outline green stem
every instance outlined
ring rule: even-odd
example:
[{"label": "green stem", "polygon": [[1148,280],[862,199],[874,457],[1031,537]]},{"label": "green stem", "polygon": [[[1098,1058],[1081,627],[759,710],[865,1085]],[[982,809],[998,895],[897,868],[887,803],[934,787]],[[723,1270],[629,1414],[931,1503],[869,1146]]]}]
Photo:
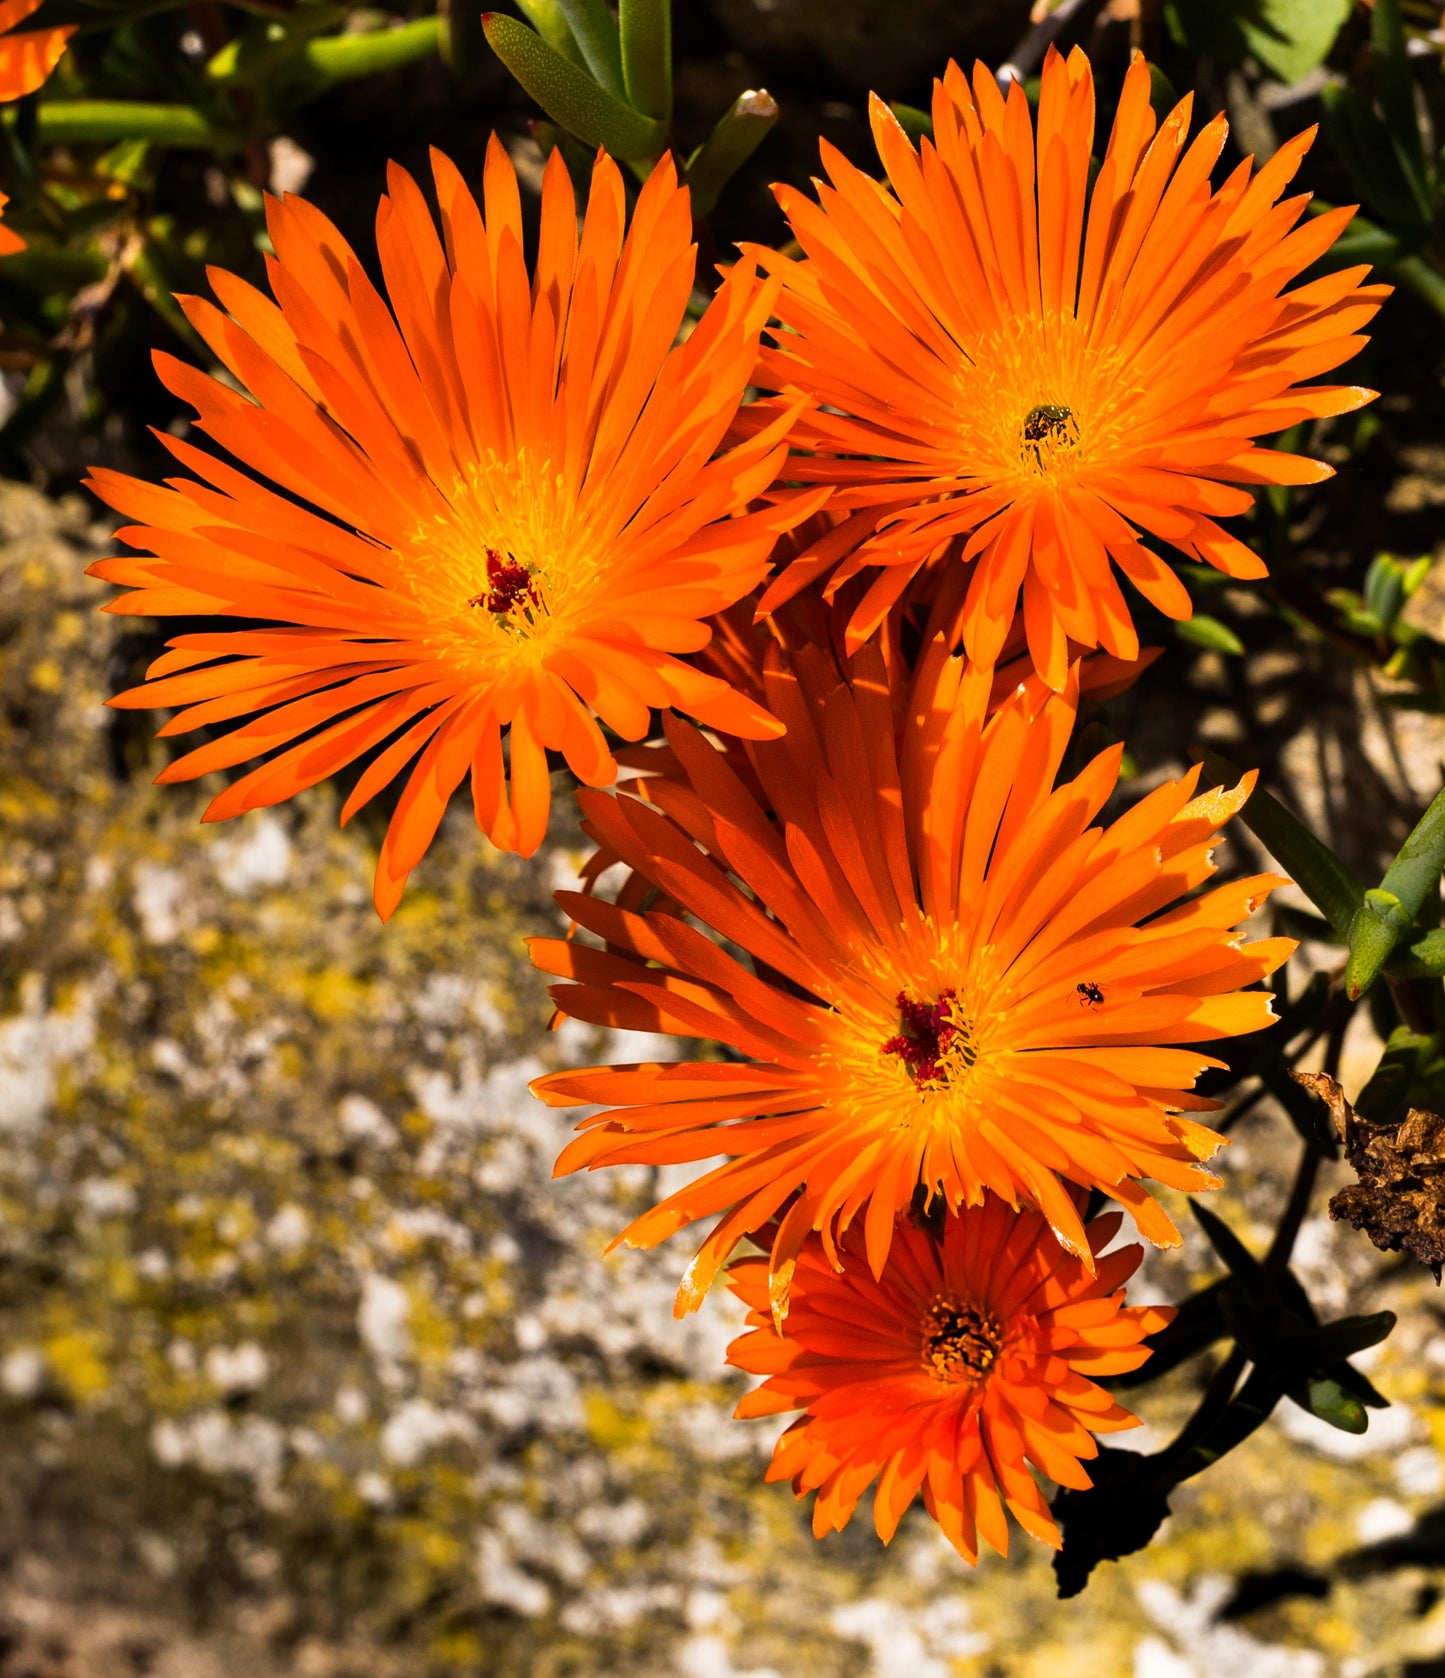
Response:
[{"label": "green stem", "polygon": [[74,100],[50,99],[41,104],[37,136],[42,144],[98,142],[111,143],[126,139],[142,139],[158,144],[217,151],[235,150],[244,143],[241,135],[213,124],[201,111],[187,106],[117,100]]},{"label": "green stem", "polygon": [[329,83],[364,77],[403,65],[438,51],[442,45],[441,21],[436,15],[389,28],[363,33],[351,33],[321,38],[308,43],[300,55],[300,60]]}]

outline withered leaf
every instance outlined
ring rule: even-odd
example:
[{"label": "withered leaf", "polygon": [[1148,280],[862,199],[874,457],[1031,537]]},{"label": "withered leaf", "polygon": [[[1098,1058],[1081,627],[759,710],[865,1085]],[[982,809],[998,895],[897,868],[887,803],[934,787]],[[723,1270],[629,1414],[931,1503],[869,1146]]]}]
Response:
[{"label": "withered leaf", "polygon": [[1346,1156],[1360,1180],[1338,1191],[1329,1202],[1329,1215],[1364,1232],[1381,1251],[1406,1251],[1430,1268],[1439,1283],[1445,1263],[1445,1116],[1413,1108],[1399,1124],[1373,1124],[1358,1117],[1337,1081],[1327,1075],[1295,1072],[1293,1078],[1327,1105],[1341,1136]]}]

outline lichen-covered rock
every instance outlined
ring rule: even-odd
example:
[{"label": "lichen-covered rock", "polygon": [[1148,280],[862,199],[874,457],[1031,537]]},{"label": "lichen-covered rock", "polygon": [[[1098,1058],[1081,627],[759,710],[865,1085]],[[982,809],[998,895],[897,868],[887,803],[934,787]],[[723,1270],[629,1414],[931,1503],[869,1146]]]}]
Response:
[{"label": "lichen-covered rock", "polygon": [[[920,1513],[885,1552],[863,1523],[819,1545],[787,1490],[760,1481],[774,1428],[727,1419],[739,1388],[721,1358],[738,1318],[723,1296],[680,1325],[670,1307],[686,1248],[601,1256],[608,1239],[656,1189],[644,1171],[550,1181],[567,1119],[530,1100],[528,1077],[604,1046],[578,1027],[548,1033],[549,1005],[521,941],[559,924],[549,894],[580,859],[564,805],[550,847],[531,864],[490,851],[458,811],[385,929],[368,902],[374,831],[337,830],[331,789],[219,828],[197,823],[207,790],[148,785],[163,756],[146,720],[105,711],[102,701],[148,653],[144,633],[93,610],[105,592],[82,575],[98,540],[83,510],[7,486],[0,504],[0,1678],[280,1678],[531,1678],[866,1678],[1201,1678],[1233,1671],[1307,1678],[1390,1673],[1445,1648],[1440,1557],[1415,1519],[1445,1497],[1444,1343],[1411,1275],[1381,1282],[1378,1254],[1321,1215],[1304,1226],[1298,1264],[1330,1311],[1391,1305],[1403,1318],[1370,1375],[1398,1403],[1355,1439],[1288,1410],[1225,1463],[1183,1489],[1157,1545],[1099,1573],[1082,1599],[1056,1604],[1047,1554],[1029,1544],[969,1575]],[[1238,1137],[1227,1208],[1245,1240],[1266,1239],[1295,1149],[1290,1131],[1261,1124]],[[1141,1396],[1147,1446],[1162,1444],[1197,1392],[1189,1370]],[[1183,1258],[1150,1260],[1146,1286],[1176,1292],[1210,1269],[1207,1247],[1193,1236]]]}]

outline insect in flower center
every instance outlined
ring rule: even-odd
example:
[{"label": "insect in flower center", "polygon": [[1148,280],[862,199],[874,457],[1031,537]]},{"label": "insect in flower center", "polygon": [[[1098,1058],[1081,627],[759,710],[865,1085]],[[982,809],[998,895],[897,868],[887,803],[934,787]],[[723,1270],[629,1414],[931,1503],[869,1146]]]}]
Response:
[{"label": "insect in flower center", "polygon": [[547,609],[538,588],[533,568],[490,547],[486,551],[487,589],[468,600],[469,607],[483,608],[494,616],[504,629],[528,630]]},{"label": "insect in flower center", "polygon": [[1072,408],[1059,404],[1037,404],[1027,413],[1022,426],[1022,452],[1026,460],[1043,471],[1056,452],[1071,451],[1079,442],[1079,429]]},{"label": "insect in flower center", "polygon": [[941,992],[936,1002],[930,1003],[911,998],[906,991],[900,991],[896,999],[903,1029],[883,1042],[881,1053],[900,1058],[919,1086],[938,1086],[948,1083],[951,1077],[972,1067],[977,1057],[970,1021],[958,1009],[956,991],[949,989]]},{"label": "insect in flower center", "polygon": [[938,1380],[956,1383],[980,1380],[991,1370],[1002,1347],[1002,1332],[995,1318],[977,1305],[954,1296],[940,1295],[933,1300],[924,1315],[921,1326],[921,1360],[925,1369]]}]

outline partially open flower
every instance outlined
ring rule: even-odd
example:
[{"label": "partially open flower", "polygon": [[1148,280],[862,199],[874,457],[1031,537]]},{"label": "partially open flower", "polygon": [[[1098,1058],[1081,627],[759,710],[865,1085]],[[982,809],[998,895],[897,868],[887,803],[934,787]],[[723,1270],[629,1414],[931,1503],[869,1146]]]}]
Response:
[{"label": "partially open flower", "polygon": [[[7,226],[0,224],[0,257],[10,255],[26,248],[26,241]],[[0,215],[3,215],[4,208],[9,201],[8,196],[0,191]]]},{"label": "partially open flower", "polygon": [[38,90],[56,67],[77,27],[73,24],[12,33],[16,26],[38,10],[43,0],[0,0],[0,103],[17,100]]},{"label": "partially open flower", "polygon": [[830,1257],[855,1216],[863,1219],[867,1262],[881,1275],[899,1213],[920,1188],[955,1209],[985,1196],[1038,1207],[1069,1250],[1088,1255],[1077,1209],[1061,1180],[1101,1189],[1130,1207],[1144,1235],[1164,1245],[1179,1235],[1139,1178],[1190,1191],[1218,1186],[1202,1165],[1221,1139],[1186,1113],[1215,1105],[1190,1091],[1212,1059],[1191,1046],[1260,1029],[1273,1018],[1268,994],[1249,987],[1287,959],[1291,939],[1244,940],[1237,926],[1279,881],[1257,875],[1200,894],[1222,826],[1243,804],[1252,784],[1195,797],[1198,770],[1158,787],[1107,827],[1092,825],[1115,786],[1122,749],[1105,750],[1074,779],[1055,785],[1074,719],[1074,691],[1055,696],[1036,679],[991,711],[992,673],[933,648],[918,676],[900,736],[881,653],[870,643],[846,680],[821,653],[769,657],[764,689],[768,709],[788,724],[783,739],[746,744],[747,778],[693,726],[665,719],[678,769],[635,795],[580,794],[588,831],[633,874],[627,905],[566,891],[557,900],[605,949],[576,938],[533,940],[536,965],[567,980],[551,989],[562,1013],[603,1026],[678,1034],[727,1045],[728,1058],[563,1071],[532,1086],[551,1105],[599,1103],[556,1170],[634,1163],[677,1165],[726,1157],[631,1224],[620,1239],[650,1247],[690,1222],[723,1213],[679,1288],[678,1310],[694,1307],[734,1244],[781,1213],[771,1259],[780,1291],[810,1230]]},{"label": "partially open flower", "polygon": [[891,191],[825,145],[817,202],[788,187],[778,194],[806,260],[754,252],[784,282],[776,347],[763,355],[759,382],[817,403],[795,434],[791,475],[841,486],[831,505],[846,516],[782,572],[762,602],[768,610],[809,579],[866,576],[872,584],[853,614],[852,645],[869,635],[922,566],[954,544],[954,566],[972,562],[958,627],[973,659],[996,659],[1020,602],[1034,665],[1056,689],[1065,679],[1069,641],[1132,659],[1139,643],[1115,569],[1169,617],[1190,616],[1190,595],[1149,543],[1163,543],[1237,578],[1264,576],[1265,564],[1217,521],[1250,508],[1254,484],[1309,484],[1331,475],[1327,464],[1255,444],[1259,437],[1361,406],[1374,392],[1307,382],[1351,358],[1388,287],[1361,285],[1368,268],[1353,266],[1287,289],[1335,240],[1353,212],[1341,208],[1304,220],[1309,194],[1281,198],[1313,135],[1292,137],[1257,171],[1248,159],[1211,189],[1228,124],[1217,116],[1188,145],[1189,98],[1156,127],[1148,66],[1136,56],[1092,187],[1096,95],[1087,58],[1049,52],[1035,122],[1019,81],[1004,95],[982,65],[968,78],[953,64],[934,89],[932,137],[915,150],[882,100],[872,99],[872,126]]},{"label": "partially open flower", "polygon": [[547,750],[557,749],[581,781],[605,786],[616,768],[597,718],[630,740],[647,733],[653,706],[672,705],[738,736],[770,735],[780,728],[755,702],[683,660],[708,642],[707,619],[758,585],[778,533],[825,498],[827,490],[761,503],[782,461],[791,412],[776,414],[746,443],[718,452],[742,396],[777,284],[738,264],[685,342],[675,344],[695,275],[688,197],[665,158],[642,190],[626,238],[623,182],[611,160],[599,156],[580,236],[573,189],[558,152],[548,162],[535,271],[524,263],[520,195],[511,162],[494,139],[486,165],[484,215],[448,159],[433,153],[441,236],[413,179],[393,166],[376,231],[390,309],[327,218],[296,197],[268,204],[274,302],[230,274],[211,271],[225,314],[200,298],[182,300],[191,322],[248,395],[163,355],[156,362],[167,387],[197,408],[197,425],[275,489],[179,438],[160,439],[192,474],[156,486],[98,468],[90,481],[105,501],[138,521],[118,534],[144,557],[102,560],[92,571],[133,590],[107,609],[144,615],[238,617],[246,627],[181,634],[119,706],[184,706],[161,733],[242,722],[171,764],[159,778],[178,782],[274,753],[212,801],[207,820],[274,804],[368,756],[342,820],[407,771],[377,867],[375,903],[388,916],[468,772],[478,823],[498,846],[530,855],[544,835],[550,802]]},{"label": "partially open flower", "polygon": [[[1095,1380],[1139,1368],[1150,1355],[1144,1339],[1172,1320],[1172,1308],[1126,1308],[1122,1288],[1143,1254],[1134,1244],[1085,1264],[1061,1252],[1038,1213],[1017,1213],[991,1194],[982,1203],[946,1220],[941,1240],[905,1222],[895,1232],[889,1266],[875,1279],[854,1239],[844,1238],[836,1270],[814,1237],[799,1255],[786,1321],[773,1320],[766,1258],[737,1260],[728,1271],[728,1284],[750,1308],[749,1331],[729,1347],[728,1362],[766,1380],[736,1407],[739,1418],[803,1411],[777,1444],[767,1478],[791,1481],[799,1498],[814,1491],[814,1535],[843,1528],[874,1481],[873,1524],[886,1544],[918,1493],[952,1545],[972,1564],[982,1541],[1007,1554],[1007,1509],[1032,1536],[1057,1547],[1060,1534],[1029,1466],[1062,1486],[1084,1489],[1092,1483],[1081,1463],[1098,1455],[1094,1436],[1139,1425]],[[1109,1213],[1085,1228],[1091,1256],[1100,1253],[1118,1231],[1121,1216]]]}]

